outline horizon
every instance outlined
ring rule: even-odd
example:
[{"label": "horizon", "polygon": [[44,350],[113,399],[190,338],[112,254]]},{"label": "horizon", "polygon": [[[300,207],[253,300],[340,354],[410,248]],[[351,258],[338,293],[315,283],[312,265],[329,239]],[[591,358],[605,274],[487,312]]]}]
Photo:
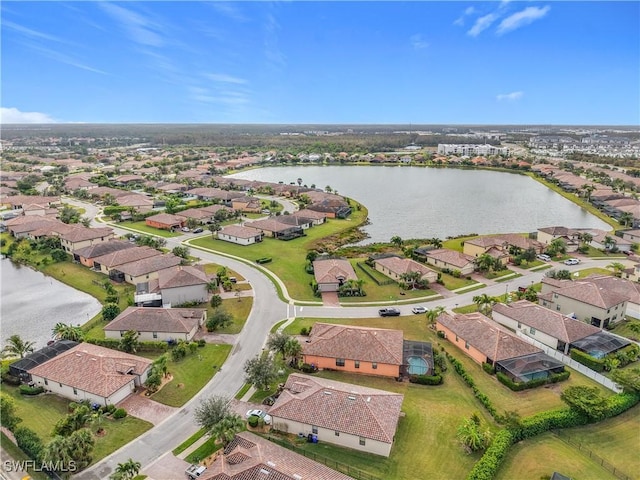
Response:
[{"label": "horizon", "polygon": [[640,3],[636,2],[475,1],[437,2],[188,2],[166,1],[134,2],[4,2],[2,6],[2,124],[315,125],[465,125],[634,126],[640,124]]}]

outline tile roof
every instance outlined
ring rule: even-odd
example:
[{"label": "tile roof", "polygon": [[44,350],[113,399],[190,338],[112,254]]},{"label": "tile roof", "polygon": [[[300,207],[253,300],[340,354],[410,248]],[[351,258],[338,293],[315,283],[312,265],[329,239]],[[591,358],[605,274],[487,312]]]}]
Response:
[{"label": "tile roof", "polygon": [[160,251],[154,249],[146,246],[140,247],[137,246],[132,248],[119,250],[94,258],[94,261],[109,268],[144,259],[145,258],[162,255]]},{"label": "tile roof", "polygon": [[519,338],[507,329],[492,321],[480,313],[460,314],[451,315],[447,313],[443,313],[438,317],[437,322],[462,338],[488,358],[495,362],[534,353],[541,352],[541,350]]},{"label": "tile roof", "polygon": [[258,220],[251,222],[245,223],[245,226],[261,230],[274,232],[278,232],[295,228],[290,225],[285,224],[274,218],[270,218],[268,219],[264,219]]},{"label": "tile roof", "polygon": [[337,283],[341,279],[345,281],[350,280],[357,280],[357,276],[353,268],[348,260],[340,259],[327,259],[323,260],[317,260],[313,261],[314,275],[317,283]]},{"label": "tile roof", "polygon": [[471,263],[472,265],[474,258],[461,252],[445,249],[437,249],[426,252],[426,258],[430,258],[453,265],[460,268],[463,268]]},{"label": "tile roof", "polygon": [[593,274],[582,279],[583,282],[590,282],[607,291],[623,296],[630,302],[640,304],[640,283],[636,282],[632,282],[627,280],[610,275],[601,275]]},{"label": "tile roof", "polygon": [[207,310],[201,309],[146,307],[128,307],[113,320],[102,329],[110,331],[135,330],[141,332],[147,332],[190,333],[198,324]]},{"label": "tile roof", "polygon": [[176,288],[188,286],[208,284],[209,280],[207,275],[201,267],[195,266],[184,266],[181,265],[159,271],[158,280],[158,284],[160,289]]},{"label": "tile roof", "polygon": [[327,324],[318,322],[314,324],[307,341],[302,344],[302,354],[307,355],[350,359],[396,365],[403,365],[403,332],[399,330],[384,329]]},{"label": "tile roof", "polygon": [[328,467],[280,446],[250,432],[245,431],[236,434],[236,436],[225,449],[222,455],[217,458],[199,478],[203,480],[261,480],[265,479],[274,480],[353,480],[351,477],[333,470]]},{"label": "tile roof", "polygon": [[437,276],[437,273],[431,269],[411,259],[406,258],[402,258],[395,256],[390,256],[392,257],[381,258],[374,261],[397,275],[401,275],[413,272],[417,272],[422,276],[429,274]]},{"label": "tile roof", "polygon": [[497,304],[493,306],[493,311],[499,313],[530,327],[547,334],[566,343],[570,343],[601,331],[596,327],[575,319],[566,316],[526,300],[521,300],[508,305],[502,304]]},{"label": "tile roof", "polygon": [[141,357],[87,343],[81,343],[50,360],[29,370],[29,373],[91,393],[104,397],[108,397],[130,382],[132,378],[127,372],[131,371],[134,375],[141,375],[152,364],[151,360]]},{"label": "tile roof", "polygon": [[91,228],[79,227],[67,233],[61,235],[61,239],[71,242],[78,242],[111,236],[114,233],[112,229],[108,227],[100,228]]},{"label": "tile roof", "polygon": [[569,282],[562,287],[552,290],[554,294],[568,298],[603,309],[608,309],[614,306],[622,303],[628,300],[627,296],[592,282],[582,280],[578,281]]},{"label": "tile roof", "polygon": [[198,220],[212,217],[214,215],[210,212],[202,208],[191,208],[176,213],[176,216],[181,217],[198,219]]},{"label": "tile roof", "polygon": [[83,258],[90,259],[117,251],[136,247],[136,245],[130,242],[116,239],[111,239],[108,241],[99,243],[73,251],[75,254]]},{"label": "tile roof", "polygon": [[251,238],[262,235],[261,230],[251,227],[247,226],[233,225],[229,225],[222,228],[218,233],[235,237],[240,238]]},{"label": "tile roof", "polygon": [[183,259],[170,253],[149,257],[139,260],[137,260],[117,266],[117,270],[134,277],[160,271],[162,270],[180,265]]},{"label": "tile roof", "polygon": [[137,194],[128,194],[119,196],[116,201],[117,201],[118,205],[123,206],[135,207],[138,206],[153,206],[153,200],[143,195]]},{"label": "tile roof", "polygon": [[319,220],[327,217],[326,213],[316,211],[307,209],[303,209],[291,214],[295,216],[300,216],[306,218],[314,219],[315,220]]},{"label": "tile roof", "polygon": [[395,435],[404,395],[375,389],[295,373],[289,375],[283,391],[269,411],[274,420],[278,418],[320,427],[391,444]]},{"label": "tile roof", "polygon": [[179,216],[166,213],[158,213],[160,214],[153,215],[146,218],[147,221],[151,221],[168,225],[180,225],[184,222],[184,218]]}]

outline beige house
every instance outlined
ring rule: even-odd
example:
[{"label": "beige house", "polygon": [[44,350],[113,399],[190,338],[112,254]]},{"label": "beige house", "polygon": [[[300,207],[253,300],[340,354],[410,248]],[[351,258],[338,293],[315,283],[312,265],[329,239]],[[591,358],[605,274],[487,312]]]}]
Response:
[{"label": "beige house", "polygon": [[291,374],[288,378],[283,391],[269,411],[273,427],[285,432],[316,435],[320,443],[329,443],[386,457],[390,454],[400,414],[404,395],[300,374]]},{"label": "beige house", "polygon": [[302,209],[292,214],[292,216],[295,216],[303,218],[312,220],[314,225],[320,225],[326,222],[327,216],[325,213],[307,209]]},{"label": "beige house", "polygon": [[261,242],[263,239],[264,233],[260,230],[255,228],[236,225],[229,225],[222,228],[221,230],[217,232],[217,239],[241,245],[248,245]]},{"label": "beige house", "polygon": [[127,249],[121,249],[93,258],[93,265],[94,269],[100,271],[108,276],[111,272],[111,271],[122,265],[133,262],[137,262],[150,257],[162,255],[161,251],[145,246],[143,247],[135,247]]},{"label": "beige house", "polygon": [[136,285],[137,289],[148,290],[150,280],[157,279],[160,271],[180,265],[183,259],[171,253],[166,253],[119,265],[110,271],[110,277],[117,281],[124,281],[133,285]]},{"label": "beige house", "polygon": [[599,332],[599,328],[580,321],[526,300],[522,300],[507,305],[503,304],[495,304],[492,309],[492,317],[494,321],[512,330],[520,332],[540,342],[565,354],[569,354],[570,345],[574,342]]},{"label": "beige house", "polygon": [[314,365],[319,369],[325,369],[391,377],[400,377],[403,363],[403,332],[399,330],[382,329],[329,324],[317,322],[314,325],[306,342],[302,344],[302,356],[305,363]]},{"label": "beige house", "polygon": [[438,273],[424,265],[407,258],[401,258],[397,256],[390,257],[382,258],[374,260],[375,267],[376,269],[387,276],[400,283],[404,281],[402,277],[403,275],[415,272],[420,273],[420,279],[430,283],[436,282]]},{"label": "beige house", "polygon": [[200,309],[146,307],[129,307],[112,321],[103,328],[106,338],[120,339],[126,331],[133,330],[139,332],[139,341],[157,341],[178,340],[191,341],[206,320],[206,309]]},{"label": "beige house", "polygon": [[556,280],[544,278],[542,282],[542,293],[539,297],[539,304],[550,309],[557,311],[565,315],[569,315],[599,328],[604,328],[611,323],[616,323],[625,317],[628,296],[610,290],[601,288],[594,283],[587,281]]},{"label": "beige house", "polygon": [[632,243],[639,243],[640,245],[640,229],[636,229],[632,230],[621,231],[622,237],[623,239]]},{"label": "beige house", "polygon": [[333,292],[338,291],[343,284],[350,280],[358,280],[357,276],[353,268],[348,260],[340,259],[324,259],[313,261],[314,276],[320,292]]},{"label": "beige house", "polygon": [[151,292],[158,292],[162,298],[162,303],[165,306],[178,305],[188,302],[198,302],[202,303],[207,301],[209,297],[208,286],[209,280],[203,269],[197,266],[184,266],[181,265],[159,271],[157,280],[151,280],[149,286]]},{"label": "beige house", "polygon": [[108,241],[114,237],[114,231],[110,228],[93,228],[77,227],[77,228],[61,235],[60,236],[62,246],[65,251],[72,253],[80,249]]},{"label": "beige house", "polygon": [[457,270],[463,275],[469,275],[474,272],[475,268],[474,259],[473,257],[460,252],[446,249],[434,249],[426,252],[425,257],[427,263],[442,269]]},{"label": "beige house", "polygon": [[152,362],[145,358],[87,343],[82,343],[29,370],[33,382],[47,391],[57,394],[76,402],[85,400],[102,405],[116,404],[124,399],[134,391],[137,386],[143,385],[147,378]]},{"label": "beige house", "polygon": [[569,228],[562,226],[554,226],[550,227],[545,227],[537,229],[537,240],[543,244],[546,245],[550,244],[554,239],[561,238],[568,245],[575,243],[579,243],[580,231],[575,229]]}]

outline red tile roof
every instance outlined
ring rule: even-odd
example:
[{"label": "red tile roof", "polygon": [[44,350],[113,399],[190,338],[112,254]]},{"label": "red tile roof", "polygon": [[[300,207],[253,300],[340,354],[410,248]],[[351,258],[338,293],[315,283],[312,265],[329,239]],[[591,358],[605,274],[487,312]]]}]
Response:
[{"label": "red tile roof", "polygon": [[353,280],[357,280],[357,276],[353,268],[348,260],[338,259],[328,259],[324,260],[316,260],[313,262],[314,274],[317,283],[338,283],[340,278],[344,281]]},{"label": "red tile roof", "polygon": [[199,324],[206,310],[202,309],[141,307],[128,307],[125,311],[120,314],[112,321],[104,327],[104,331],[118,331],[135,330],[141,332],[151,332],[188,333],[192,331],[195,326]]}]

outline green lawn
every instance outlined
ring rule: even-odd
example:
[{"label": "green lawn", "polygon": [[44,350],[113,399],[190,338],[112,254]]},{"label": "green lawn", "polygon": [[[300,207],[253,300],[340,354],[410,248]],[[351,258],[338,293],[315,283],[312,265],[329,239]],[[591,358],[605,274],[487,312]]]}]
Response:
[{"label": "green lawn", "polygon": [[173,455],[177,456],[188,448],[192,445],[198,440],[206,434],[206,429],[202,428],[195,433],[172,451]]},{"label": "green lawn", "polygon": [[549,265],[544,262],[536,259],[530,262],[524,261],[519,266],[519,268],[526,269],[530,269],[541,266],[542,265]]},{"label": "green lawn", "polygon": [[152,423],[128,415],[127,417],[117,420],[104,420],[101,425],[107,433],[104,436],[96,438],[96,444],[93,453],[93,464],[104,458],[122,446],[130,442],[141,435],[145,432],[153,427]]},{"label": "green lawn", "polygon": [[457,278],[452,275],[444,273],[441,273],[441,278],[444,283],[444,287],[451,291],[461,288],[477,284],[479,288],[484,285],[478,283],[472,279],[468,279],[464,276]]},{"label": "green lawn", "polygon": [[[498,279],[495,281],[501,281],[500,279],[508,275],[512,275],[515,273],[514,272],[508,269],[503,269],[505,270],[498,271],[494,271],[484,274],[485,278],[490,279]],[[516,276],[520,276],[522,275],[518,274],[515,276],[509,277],[511,278],[515,278]]]},{"label": "green lawn", "polygon": [[[206,274],[210,276],[217,274],[217,272],[221,267],[221,265],[210,263],[207,264],[203,265],[204,270]],[[234,277],[239,281],[244,281],[245,279],[244,277],[235,271],[227,267],[228,276]]]},{"label": "green lawn", "polygon": [[640,333],[632,331],[629,327],[629,322],[631,321],[638,322],[638,320],[632,319],[628,316],[625,320],[615,324],[611,331],[617,334],[636,341],[640,341]]},{"label": "green lawn", "polygon": [[[3,448],[11,458],[3,458],[2,461],[11,461],[9,460],[24,461],[31,459],[16,445],[3,433],[0,433],[0,437]],[[35,471],[33,470],[29,470],[28,473],[31,479],[36,480],[47,480],[50,478],[42,472]]]},{"label": "green lawn", "polygon": [[[572,478],[584,480],[612,480],[617,478],[602,467],[594,459],[590,459],[587,453],[583,452],[563,441],[552,433],[545,433],[536,437],[520,442],[512,447],[507,454],[503,464],[497,473],[496,480],[529,479],[536,479],[549,478],[552,473],[556,471]],[[595,451],[600,452],[599,448]]]},{"label": "green lawn", "polygon": [[222,444],[216,444],[215,438],[211,437],[199,447],[186,457],[185,460],[189,463],[197,463],[206,458],[221,448],[222,448]]},{"label": "green lawn", "polygon": [[602,275],[611,275],[613,274],[611,270],[606,269],[602,268],[585,268],[587,269],[580,270],[576,273],[578,273],[577,278],[581,279],[593,274]]},{"label": "green lawn", "polygon": [[[159,391],[151,396],[153,400],[174,407],[182,406],[196,394],[212,377],[224,363],[231,349],[231,345],[208,344],[203,348],[198,348],[194,354],[187,354],[186,358],[176,363],[169,356],[168,367],[168,372],[173,375],[173,380],[168,383]],[[149,358],[157,358],[157,354],[140,353],[140,355]]]},{"label": "green lawn", "polygon": [[467,240],[478,238],[477,234],[472,236],[460,237],[460,238],[445,240],[443,243],[442,248],[461,252],[463,251],[464,243]]},{"label": "green lawn", "polygon": [[176,237],[181,235],[181,233],[164,230],[148,226],[144,220],[135,222],[131,221],[126,221],[120,222],[115,224],[115,226],[125,229],[152,235],[169,238],[170,237]]},{"label": "green lawn", "polygon": [[[240,333],[243,327],[246,322],[251,310],[253,302],[253,297],[237,297],[239,298],[223,299],[222,307],[233,316],[234,320],[232,324],[224,328],[217,330],[216,333],[235,334]],[[207,315],[211,315],[213,308],[209,305],[207,308]]]},{"label": "green lawn", "polygon": [[[207,237],[193,240],[191,244],[233,255],[246,259],[251,262],[263,257],[271,257],[273,261],[263,266],[277,275],[286,284],[290,297],[301,300],[318,301],[308,283],[313,280],[313,276],[307,273],[304,268],[308,251],[313,248],[317,241],[360,225],[366,219],[366,209],[360,210],[355,209],[349,219],[331,219],[325,224],[313,227],[305,231],[306,236],[289,241],[283,241],[270,238],[265,238],[263,242],[247,246],[243,246]],[[359,278],[363,278],[364,274],[359,274]],[[372,300],[369,295],[368,299]]]}]

